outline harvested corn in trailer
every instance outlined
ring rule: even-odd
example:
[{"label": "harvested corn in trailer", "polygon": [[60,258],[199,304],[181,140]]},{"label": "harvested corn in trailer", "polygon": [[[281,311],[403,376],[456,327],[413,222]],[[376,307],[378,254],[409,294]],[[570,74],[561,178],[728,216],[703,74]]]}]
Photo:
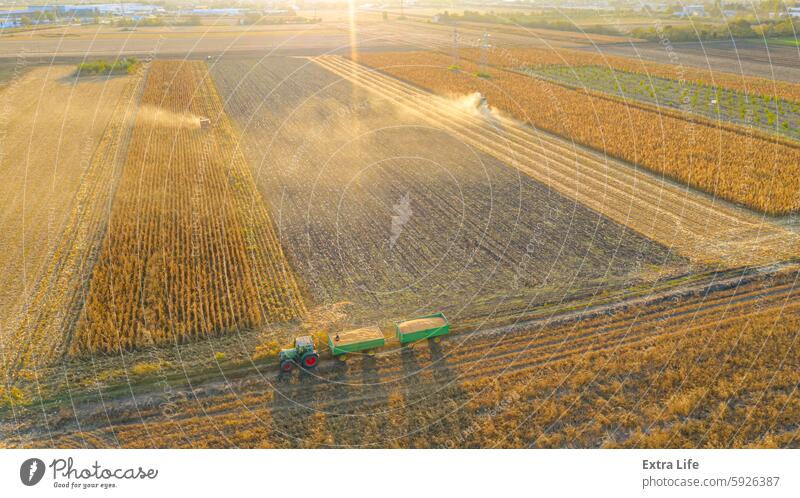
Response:
[{"label": "harvested corn in trailer", "polygon": [[379,327],[373,326],[329,334],[329,344],[333,357],[347,353],[352,353],[382,347],[385,343],[385,339]]},{"label": "harvested corn in trailer", "polygon": [[443,313],[437,313],[435,314],[395,323],[396,336],[402,344],[445,335],[449,333],[449,322]]}]

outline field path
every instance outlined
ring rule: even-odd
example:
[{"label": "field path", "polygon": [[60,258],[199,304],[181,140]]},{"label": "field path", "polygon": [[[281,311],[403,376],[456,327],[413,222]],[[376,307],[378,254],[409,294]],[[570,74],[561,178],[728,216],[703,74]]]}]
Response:
[{"label": "field path", "polygon": [[765,218],[713,198],[689,188],[595,152],[584,149],[567,140],[523,125],[495,113],[483,115],[449,99],[435,95],[339,56],[314,57],[315,62],[344,79],[368,89],[413,112],[432,125],[445,129],[465,143],[489,154],[527,174],[548,187],[668,247],[698,263],[727,266],[738,266],[764,264],[793,257],[800,253],[800,236]]}]

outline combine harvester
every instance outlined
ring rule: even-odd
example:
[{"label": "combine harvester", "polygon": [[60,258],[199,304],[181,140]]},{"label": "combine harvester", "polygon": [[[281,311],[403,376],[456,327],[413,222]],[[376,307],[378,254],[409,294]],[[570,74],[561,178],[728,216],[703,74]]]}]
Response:
[{"label": "combine harvester", "polygon": [[[386,340],[380,328],[376,326],[372,326],[328,334],[328,343],[332,356],[345,362],[349,354],[360,353],[371,355],[386,344]],[[394,323],[395,335],[401,345],[432,339],[438,342],[442,336],[449,334],[450,329],[449,322],[443,313],[434,314]],[[319,355],[310,336],[304,336],[295,338],[295,347],[281,351],[279,356],[281,372],[290,372],[296,364],[306,368],[314,368],[318,364]]]}]

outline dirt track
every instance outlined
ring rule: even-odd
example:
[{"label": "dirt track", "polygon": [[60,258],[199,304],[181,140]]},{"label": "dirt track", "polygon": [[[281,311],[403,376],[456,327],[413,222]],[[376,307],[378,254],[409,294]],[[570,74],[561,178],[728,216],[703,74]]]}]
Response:
[{"label": "dirt track", "polygon": [[800,250],[800,236],[756,215],[728,205],[685,187],[591,151],[584,150],[565,140],[518,124],[499,115],[485,116],[460,108],[447,99],[434,95],[343,58],[335,56],[323,56],[313,60],[340,77],[377,93],[414,112],[433,125],[446,129],[470,145],[528,174],[541,183],[652,239],[674,249],[679,253],[697,262],[730,266],[764,264],[796,256]]}]

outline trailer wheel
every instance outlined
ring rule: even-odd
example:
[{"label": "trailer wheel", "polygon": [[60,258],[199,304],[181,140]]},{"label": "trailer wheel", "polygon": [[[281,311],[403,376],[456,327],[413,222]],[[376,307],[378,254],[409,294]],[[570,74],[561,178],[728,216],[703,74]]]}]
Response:
[{"label": "trailer wheel", "polygon": [[281,362],[280,366],[280,370],[283,372],[290,372],[293,368],[295,363],[291,360],[285,360]]},{"label": "trailer wheel", "polygon": [[301,364],[306,368],[315,368],[317,365],[319,360],[319,356],[315,353],[309,353],[302,357]]}]

